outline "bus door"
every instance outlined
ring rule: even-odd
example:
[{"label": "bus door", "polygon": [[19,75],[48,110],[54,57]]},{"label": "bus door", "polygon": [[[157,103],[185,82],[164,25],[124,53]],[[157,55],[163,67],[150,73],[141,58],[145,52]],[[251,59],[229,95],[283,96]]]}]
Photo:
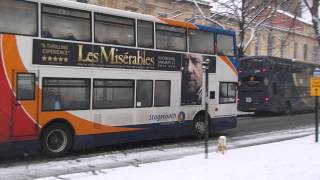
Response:
[{"label": "bus door", "polygon": [[15,77],[12,77],[13,82],[12,83],[15,95],[15,98],[13,98],[12,106],[11,125],[12,123],[11,132],[11,138],[15,138],[32,136],[36,136],[38,133],[38,112],[39,104],[38,99],[39,95],[38,80],[39,75],[38,71],[15,71],[11,74]]},{"label": "bus door", "polygon": [[216,93],[217,91],[215,87],[216,87],[216,78],[215,74],[209,74],[208,81],[209,82],[208,87],[208,109],[210,114],[215,113],[214,109],[218,107],[214,106],[216,105]]},{"label": "bus door", "polygon": [[215,111],[216,107],[217,109],[216,102],[217,102],[216,95],[218,88],[217,90],[218,82],[216,72],[216,60],[214,57],[214,60],[210,63],[208,71],[208,110],[209,114],[214,115]]}]

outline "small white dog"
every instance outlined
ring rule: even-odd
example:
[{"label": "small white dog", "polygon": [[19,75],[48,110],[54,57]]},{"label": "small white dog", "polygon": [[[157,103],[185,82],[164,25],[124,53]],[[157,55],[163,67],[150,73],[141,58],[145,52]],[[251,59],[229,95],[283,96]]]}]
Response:
[{"label": "small white dog", "polygon": [[217,151],[217,152],[221,152],[223,155],[226,151],[226,136],[220,136],[218,140]]}]

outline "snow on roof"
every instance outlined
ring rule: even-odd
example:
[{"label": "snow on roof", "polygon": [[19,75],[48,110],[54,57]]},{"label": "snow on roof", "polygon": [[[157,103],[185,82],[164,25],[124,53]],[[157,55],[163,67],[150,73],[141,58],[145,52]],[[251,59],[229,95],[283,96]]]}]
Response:
[{"label": "snow on roof", "polygon": [[300,21],[303,23],[310,25],[312,25],[311,19],[303,18],[296,16],[298,17],[296,17],[292,14],[288,12],[281,10],[277,10],[277,12],[285,15],[292,18],[296,18],[299,22]]},{"label": "snow on roof", "polygon": [[[210,1],[204,0],[196,0],[197,3],[203,5],[207,6],[211,6],[210,3],[211,5]],[[192,0],[186,0],[184,1],[193,2],[193,0]],[[180,0],[180,1],[181,1],[182,0]]]}]

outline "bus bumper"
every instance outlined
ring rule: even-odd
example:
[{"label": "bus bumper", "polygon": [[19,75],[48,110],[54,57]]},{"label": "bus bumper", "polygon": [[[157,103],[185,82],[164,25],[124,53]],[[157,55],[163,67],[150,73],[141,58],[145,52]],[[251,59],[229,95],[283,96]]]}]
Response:
[{"label": "bus bumper", "polygon": [[248,112],[266,112],[270,111],[270,109],[269,104],[257,104],[259,105],[253,104],[247,104],[243,105],[239,105],[238,108],[239,111]]},{"label": "bus bumper", "polygon": [[225,117],[213,118],[211,120],[210,128],[213,132],[220,131],[224,130],[229,129],[235,128],[237,125],[237,116],[233,116],[229,117]]},{"label": "bus bumper", "polygon": [[0,143],[0,156],[1,158],[5,158],[22,155],[26,156],[27,155],[34,155],[38,153],[39,153],[40,147],[40,145],[38,141],[15,141],[17,142]]},{"label": "bus bumper", "polygon": [[10,147],[9,143],[0,143],[0,157],[5,154],[9,152],[10,151]]}]

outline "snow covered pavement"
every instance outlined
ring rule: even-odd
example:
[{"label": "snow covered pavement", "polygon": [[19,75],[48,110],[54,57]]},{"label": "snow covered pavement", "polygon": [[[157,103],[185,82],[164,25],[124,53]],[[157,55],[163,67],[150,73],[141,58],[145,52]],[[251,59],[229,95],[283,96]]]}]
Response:
[{"label": "snow covered pavement", "polygon": [[130,179],[149,180],[177,179],[190,180],[198,179],[209,180],[213,179],[226,180],[283,180],[287,179],[294,180],[320,180],[320,173],[319,169],[320,165],[320,144],[314,142],[314,135],[301,138],[273,143],[248,147],[229,150],[223,155],[212,151],[209,155],[209,159],[205,159],[203,154],[194,155],[179,159],[143,164],[139,164],[123,167],[107,169],[71,174],[57,176],[38,179],[39,180],[59,180],[63,179],[74,180],[103,180],[107,179],[118,180]]}]

